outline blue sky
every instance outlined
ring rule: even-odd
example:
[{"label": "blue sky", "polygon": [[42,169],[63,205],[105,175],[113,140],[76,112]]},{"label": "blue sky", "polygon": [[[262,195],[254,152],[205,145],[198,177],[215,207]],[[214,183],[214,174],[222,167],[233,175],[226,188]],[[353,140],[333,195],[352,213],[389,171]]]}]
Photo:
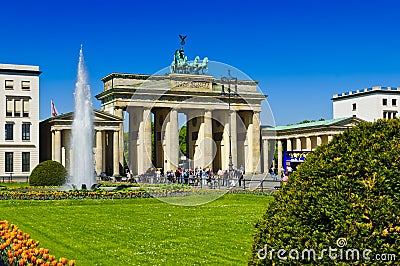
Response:
[{"label": "blue sky", "polygon": [[[398,16],[400,5],[395,1],[343,1],[339,0],[257,1],[117,1],[17,1],[5,0],[1,2],[0,63],[33,64],[41,67],[40,120],[50,117],[50,100],[53,99],[59,112],[65,113],[73,110],[73,95],[80,44],[84,44],[84,50],[93,96],[102,91],[101,78],[112,72],[151,74],[171,64],[175,49],[179,48],[178,33],[187,35],[185,53],[191,60],[197,55],[234,66],[259,82],[260,87],[266,95],[278,125],[292,123],[307,119],[332,118],[332,94],[378,85],[387,86],[400,86],[400,20]],[[95,105],[98,109],[101,105],[96,101]]]}]

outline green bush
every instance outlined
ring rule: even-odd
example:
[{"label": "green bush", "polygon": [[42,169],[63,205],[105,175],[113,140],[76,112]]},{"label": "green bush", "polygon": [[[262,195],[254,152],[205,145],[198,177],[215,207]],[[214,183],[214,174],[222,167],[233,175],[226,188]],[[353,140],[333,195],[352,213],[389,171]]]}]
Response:
[{"label": "green bush", "polygon": [[67,176],[67,172],[65,168],[61,163],[54,161],[49,160],[39,163],[33,170],[29,178],[30,185],[35,186],[58,186],[64,184],[66,181]]},{"label": "green bush", "polygon": [[[318,265],[397,265],[393,262],[375,260],[375,254],[395,254],[398,261],[400,257],[400,207],[400,121],[396,119],[386,121],[382,119],[374,123],[362,123],[343,133],[334,137],[329,144],[318,147],[290,177],[288,181],[279,191],[261,219],[256,224],[251,254],[248,260],[248,265],[301,265],[305,264]],[[316,250],[316,259],[308,260],[308,250],[301,254],[305,249]],[[328,251],[321,255],[322,250],[330,247],[338,251],[332,251],[331,256],[337,255],[335,260],[329,257]],[[287,252],[279,256],[287,260],[279,260],[277,250],[283,249]],[[358,249],[359,259],[357,261],[356,250],[353,258],[351,249]],[[338,242],[339,238],[345,238],[346,242]],[[291,259],[296,256],[299,251],[298,259]],[[266,249],[266,259],[261,259],[265,254]]]}]

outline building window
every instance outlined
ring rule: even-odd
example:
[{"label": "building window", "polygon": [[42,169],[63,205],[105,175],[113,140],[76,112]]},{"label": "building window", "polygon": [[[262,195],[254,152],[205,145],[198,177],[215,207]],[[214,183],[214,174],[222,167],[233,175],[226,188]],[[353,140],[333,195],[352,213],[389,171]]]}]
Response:
[{"label": "building window", "polygon": [[22,140],[30,140],[30,124],[22,124]]},{"label": "building window", "polygon": [[29,100],[23,100],[23,117],[29,117]]},{"label": "building window", "polygon": [[13,152],[5,152],[5,172],[13,172]]},{"label": "building window", "polygon": [[21,112],[22,108],[20,107],[22,107],[21,100],[16,100],[14,101],[15,105],[14,114],[15,117],[19,117],[21,116]]},{"label": "building window", "polygon": [[397,117],[397,111],[384,111],[383,114],[383,118],[386,119],[392,119]]},{"label": "building window", "polygon": [[392,106],[397,106],[397,99],[392,99]]},{"label": "building window", "polygon": [[23,81],[22,80],[21,85],[22,90],[30,90],[30,81]]},{"label": "building window", "polygon": [[10,90],[12,90],[14,87],[14,81],[12,80],[5,80],[5,89]]},{"label": "building window", "polygon": [[8,123],[6,124],[5,125],[5,140],[13,140],[13,128],[14,124]]},{"label": "building window", "polygon": [[28,152],[22,152],[22,172],[29,172],[30,170],[30,153]]},{"label": "building window", "polygon": [[356,103],[353,103],[352,106],[352,111],[356,111]]},{"label": "building window", "polygon": [[7,99],[6,102],[6,115],[7,117],[11,117],[13,114],[13,101],[11,99]]},{"label": "building window", "polygon": [[387,99],[383,99],[383,106],[387,106]]}]

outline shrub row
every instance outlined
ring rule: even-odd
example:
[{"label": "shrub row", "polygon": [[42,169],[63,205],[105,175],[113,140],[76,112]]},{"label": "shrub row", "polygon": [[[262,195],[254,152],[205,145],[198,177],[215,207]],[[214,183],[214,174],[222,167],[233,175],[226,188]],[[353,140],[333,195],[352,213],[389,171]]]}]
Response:
[{"label": "shrub row", "polygon": [[[400,255],[400,122],[397,118],[391,120],[380,120],[375,123],[362,123],[334,137],[328,145],[319,146],[314,152],[309,154],[306,160],[290,177],[287,183],[275,195],[273,203],[269,204],[262,218],[256,224],[251,256],[248,265],[301,265],[305,264],[322,265],[395,265],[399,262],[374,260],[373,254],[389,254]],[[348,250],[359,250],[361,259],[352,259],[337,257],[333,259],[326,254],[317,261],[304,258],[289,259],[288,253],[293,249],[300,251],[314,249],[319,256],[327,247],[333,247],[339,255],[341,249],[346,256]],[[276,250],[285,250],[286,260],[278,258]],[[361,251],[373,251],[367,258],[361,258]],[[268,254],[265,258],[259,254]],[[296,252],[291,254],[296,258]]]}]

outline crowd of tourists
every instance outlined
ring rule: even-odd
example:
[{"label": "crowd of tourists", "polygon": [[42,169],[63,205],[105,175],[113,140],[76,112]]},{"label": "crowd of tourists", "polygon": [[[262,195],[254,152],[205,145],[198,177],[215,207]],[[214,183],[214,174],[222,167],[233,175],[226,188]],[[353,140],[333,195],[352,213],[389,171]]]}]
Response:
[{"label": "crowd of tourists", "polygon": [[281,181],[286,182],[293,171],[293,168],[289,165],[288,165],[285,170],[282,166],[281,170],[281,174],[279,176],[278,171],[279,170],[275,167],[271,167],[269,170],[269,173],[271,177],[272,177],[274,181]]},{"label": "crowd of tourists", "polygon": [[213,188],[223,186],[234,187],[238,181],[238,184],[240,188],[243,179],[244,171],[243,165],[240,169],[235,167],[230,175],[229,170],[224,170],[220,169],[216,172],[209,168],[205,168],[197,167],[194,169],[186,168],[179,168],[175,170],[169,170],[165,172],[160,168],[152,168],[148,169],[146,173],[140,176],[138,181],[144,182],[157,183],[171,183],[192,185],[194,186],[207,185]]}]

